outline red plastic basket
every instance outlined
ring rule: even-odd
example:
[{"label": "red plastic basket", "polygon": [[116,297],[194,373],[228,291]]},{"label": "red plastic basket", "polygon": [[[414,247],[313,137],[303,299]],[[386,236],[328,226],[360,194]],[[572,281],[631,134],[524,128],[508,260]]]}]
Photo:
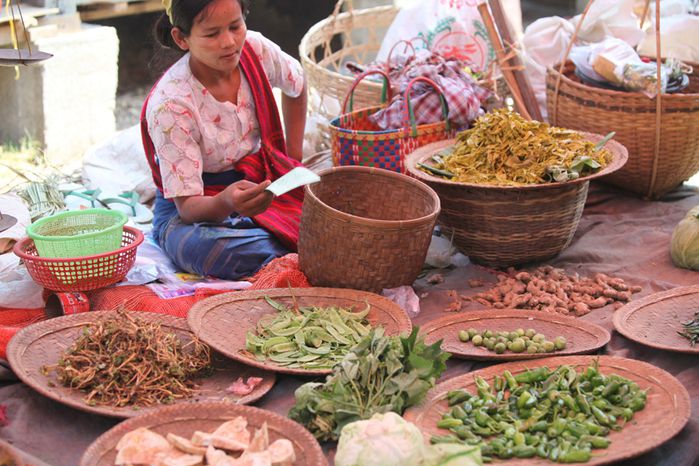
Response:
[{"label": "red plastic basket", "polygon": [[111,285],[120,281],[124,278],[135,262],[137,248],[144,239],[143,234],[137,229],[125,226],[122,235],[121,248],[114,251],[95,255],[73,258],[47,258],[39,257],[34,242],[31,238],[25,238],[17,242],[12,251],[23,260],[31,276],[37,283],[50,290],[59,292],[90,291]]}]

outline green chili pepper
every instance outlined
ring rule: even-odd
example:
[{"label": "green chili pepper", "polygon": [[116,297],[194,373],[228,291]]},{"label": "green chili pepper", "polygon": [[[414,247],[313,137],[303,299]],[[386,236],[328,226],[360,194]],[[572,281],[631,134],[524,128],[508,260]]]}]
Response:
[{"label": "green chili pepper", "polygon": [[596,406],[593,405],[591,408],[592,413],[599,423],[603,424],[604,425],[609,426],[611,425],[609,417],[600,409]]},{"label": "green chili pepper", "polygon": [[451,413],[451,414],[454,418],[461,419],[467,418],[467,414],[461,406],[457,405],[452,408]]},{"label": "green chili pepper", "polygon": [[566,463],[587,462],[591,457],[591,453],[589,450],[585,450],[573,448],[571,448],[565,451],[562,451],[558,459],[559,462]]},{"label": "green chili pepper", "polygon": [[529,370],[523,373],[517,374],[514,379],[519,383],[528,383],[530,384],[544,380],[549,374],[549,369],[545,367],[540,367],[533,370]]},{"label": "green chili pepper", "polygon": [[515,378],[511,373],[511,372],[507,370],[503,372],[503,376],[507,383],[507,385],[510,391],[514,390],[518,387],[518,383]]},{"label": "green chili pepper", "polygon": [[437,422],[437,427],[447,429],[463,425],[462,419],[458,419],[450,418],[448,419],[443,419]]},{"label": "green chili pepper", "polygon": [[471,395],[467,392],[463,390],[456,390],[454,391],[449,391],[447,394],[447,398],[449,406],[452,406],[466,401],[470,399]]},{"label": "green chili pepper", "polygon": [[590,435],[589,436],[585,436],[580,439],[583,441],[589,442],[593,448],[607,448],[611,442],[609,439],[603,437]]}]

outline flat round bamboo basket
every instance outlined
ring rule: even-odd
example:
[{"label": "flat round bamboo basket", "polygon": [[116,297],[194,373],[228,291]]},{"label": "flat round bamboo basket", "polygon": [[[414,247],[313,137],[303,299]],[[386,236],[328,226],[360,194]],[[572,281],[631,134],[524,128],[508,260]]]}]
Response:
[{"label": "flat round bamboo basket", "polygon": [[[584,320],[535,310],[511,309],[490,309],[451,314],[431,321],[421,327],[420,333],[424,335],[426,344],[431,344],[442,339],[441,348],[456,357],[473,360],[481,360],[500,361],[534,359],[545,357],[593,353],[606,345],[610,339],[610,333],[602,327]],[[554,353],[517,353],[509,351],[499,354],[482,346],[476,346],[471,342],[461,342],[458,336],[459,332],[473,327],[480,332],[485,330],[513,332],[519,328],[525,329],[532,328],[545,336],[547,340],[552,341],[560,335],[566,339],[566,348]]]},{"label": "flat round bamboo basket", "polygon": [[[604,181],[648,198],[657,198],[676,188],[699,170],[699,72],[690,76],[690,86],[681,93],[661,95],[661,116],[656,115],[656,99],[651,99],[641,93],[627,92],[603,89],[583,84],[575,74],[575,66],[568,61],[563,71],[557,93],[558,67],[548,70],[546,84],[548,113],[551,124],[558,126],[595,133],[616,132],[615,138],[626,147],[629,153],[628,163],[620,170],[606,177]],[[657,123],[660,122],[659,140],[659,150],[656,155],[655,141]]]},{"label": "flat round bamboo basket", "polygon": [[161,435],[165,436],[170,433],[189,439],[195,431],[212,432],[224,422],[242,416],[247,419],[249,432],[261,427],[263,423],[267,423],[270,443],[281,438],[291,440],[296,458],[292,465],[297,466],[328,466],[320,446],[311,433],[299,424],[281,415],[254,407],[238,405],[231,403],[198,403],[185,405],[165,407],[153,412],[120,423],[97,438],[84,453],[79,466],[113,466],[116,456],[116,445],[125,434],[138,428],[147,428]]},{"label": "flat round bamboo basket", "polygon": [[257,323],[263,316],[278,313],[265,299],[269,298],[287,307],[334,306],[361,311],[368,305],[370,310],[366,318],[372,327],[383,326],[386,335],[408,335],[412,329],[410,318],[400,306],[387,298],[371,293],[355,290],[324,288],[298,288],[294,289],[278,288],[277,289],[253,290],[216,295],[200,301],[194,305],[188,313],[187,322],[194,333],[203,341],[224,355],[241,363],[269,371],[309,376],[326,375],[332,373],[332,369],[318,369],[292,368],[276,363],[270,359],[259,360],[246,348],[247,332],[257,333]]},{"label": "flat round bamboo basket", "polygon": [[[7,359],[18,378],[42,395],[76,409],[100,415],[122,418],[133,417],[158,409],[159,405],[144,406],[130,405],[118,407],[107,404],[89,404],[85,402],[86,392],[61,385],[55,370],[44,375],[42,368],[57,363],[66,349],[72,345],[87,325],[116,315],[116,311],[93,311],[41,321],[28,326],[19,331],[10,341],[7,348]],[[261,398],[274,386],[276,376],[272,373],[238,363],[212,352],[214,372],[209,376],[195,379],[196,386],[191,397],[174,400],[176,405],[208,401],[228,401],[241,404],[251,403]],[[147,312],[134,312],[130,314],[143,322],[160,324],[162,330],[176,335],[185,344],[194,337],[185,319],[163,314]],[[250,377],[259,377],[263,380],[249,394],[242,396],[235,395],[228,391],[228,387],[240,377],[246,380]]]},{"label": "flat round bamboo basket", "polygon": [[[556,256],[569,245],[577,228],[586,200],[590,180],[610,174],[620,169],[626,162],[628,156],[625,147],[612,139],[604,146],[613,156],[611,163],[596,173],[572,181],[521,186],[499,186],[454,182],[428,174],[416,167],[418,162],[423,162],[440,150],[455,144],[453,139],[423,146],[407,157],[406,166],[409,174],[426,183],[438,193],[443,206],[439,219],[448,239],[453,233],[453,241],[458,248],[476,262],[495,267],[502,267],[546,260]],[[601,140],[602,136],[583,133],[592,143]]]},{"label": "flat round bamboo basket", "polygon": [[366,167],[345,166],[328,169],[320,173],[321,182],[305,187],[305,196],[301,220],[298,246],[300,267],[314,286],[349,288],[379,292],[383,289],[413,284],[423,265],[440,208],[440,201],[435,191],[425,184],[408,176],[386,170]]},{"label": "flat round bamboo basket", "polygon": [[[437,385],[428,392],[424,401],[419,405],[408,409],[404,415],[405,419],[417,425],[427,439],[434,435],[444,435],[449,432],[436,426],[442,414],[449,409],[446,396],[449,391],[462,389],[476,394],[475,377],[482,377],[491,385],[495,375],[502,375],[506,369],[514,375],[543,366],[553,370],[561,365],[568,365],[580,372],[598,360],[600,372],[606,375],[617,374],[637,383],[641,389],[649,391],[645,408],[635,413],[633,419],[619,431],[612,430],[607,438],[612,442],[607,449],[594,449],[592,458],[583,464],[588,466],[609,464],[635,457],[652,450],[678,434],[688,422],[691,414],[691,401],[686,388],[671,374],[646,362],[611,356],[564,356],[524,361],[511,362],[492,366],[449,379]],[[534,456],[534,458],[515,458],[496,463],[511,466],[549,466],[557,463]]]},{"label": "flat round bamboo basket", "polygon": [[641,344],[662,350],[699,355],[699,345],[691,346],[690,340],[677,333],[684,330],[682,324],[691,321],[699,310],[699,285],[675,288],[667,291],[655,293],[630,303],[614,313],[613,322],[617,331],[626,337]]},{"label": "flat round bamboo basket", "polygon": [[[306,77],[308,89],[312,93],[317,93],[318,104],[311,97],[311,106],[317,106],[313,109],[330,120],[341,113],[340,107],[355,77],[346,72],[342,72],[345,62],[350,61],[364,65],[374,61],[379,50],[386,31],[393,21],[399,10],[396,6],[385,6],[354,10],[351,0],[339,0],[336,5],[333,13],[327,18],[317,23],[309,29],[300,42],[299,51],[300,58]],[[376,105],[381,101],[382,83],[364,80],[358,86],[354,94],[354,107],[358,109]],[[343,4],[347,5],[347,12],[339,13]]]}]

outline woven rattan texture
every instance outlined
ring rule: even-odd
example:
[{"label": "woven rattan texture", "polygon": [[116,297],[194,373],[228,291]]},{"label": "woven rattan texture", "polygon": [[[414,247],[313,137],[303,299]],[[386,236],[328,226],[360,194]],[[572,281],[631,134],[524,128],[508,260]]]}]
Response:
[{"label": "woven rattan texture", "polygon": [[[585,204],[590,180],[617,171],[625,162],[627,157],[625,147],[611,140],[605,147],[613,154],[614,160],[601,171],[593,175],[569,182],[522,186],[497,186],[452,182],[426,173],[416,167],[417,162],[427,161],[435,152],[455,144],[453,139],[421,147],[409,156],[406,162],[411,175],[425,182],[436,191],[443,207],[438,222],[444,227],[447,238],[453,236],[455,245],[474,261],[494,267],[501,267],[546,260],[554,257],[569,245],[577,228]],[[588,139],[598,141],[600,136],[587,134]]]},{"label": "woven rattan texture", "polygon": [[690,86],[681,93],[673,94],[663,94],[659,154],[655,164],[656,100],[639,93],[615,91],[597,88],[581,83],[574,73],[574,65],[569,62],[564,70],[555,106],[554,97],[558,70],[549,69],[547,76],[547,103],[549,119],[553,125],[590,132],[605,134],[611,131],[617,132],[615,138],[629,150],[629,161],[620,171],[605,178],[607,182],[645,197],[656,198],[672,190],[699,171],[699,74],[690,75]]},{"label": "woven rattan texture", "polygon": [[383,170],[364,167],[337,167],[321,172],[321,182],[306,187],[299,237],[299,261],[301,269],[313,285],[377,291],[413,283],[422,268],[440,207],[440,202],[436,193],[425,184],[404,175]]},{"label": "woven rattan texture", "polygon": [[[315,110],[330,120],[339,115],[341,105],[354,79],[344,69],[345,62],[351,61],[365,66],[375,60],[386,30],[392,23],[399,10],[395,5],[357,10],[352,9],[344,13],[334,14],[311,27],[301,40],[299,48],[301,62],[304,69],[309,89],[319,95]],[[359,109],[376,105],[381,101],[382,83],[363,80],[354,92],[354,108]]]},{"label": "woven rattan texture", "polygon": [[300,425],[284,417],[272,412],[253,407],[236,405],[231,403],[203,403],[166,407],[152,413],[122,422],[99,437],[85,452],[79,466],[113,466],[116,455],[116,445],[125,434],[139,427],[145,427],[164,436],[170,433],[189,439],[195,431],[212,432],[222,423],[238,416],[244,416],[248,422],[248,429],[251,434],[264,423],[267,423],[270,443],[281,438],[289,439],[293,445],[296,457],[295,466],[326,466],[327,462],[319,445],[312,435]]},{"label": "woven rattan texture", "polygon": [[[648,389],[648,396],[645,408],[634,414],[634,418],[619,432],[612,431],[608,437],[612,442],[607,449],[593,450],[593,456],[585,465],[592,466],[607,464],[634,457],[651,450],[673,437],[686,425],[691,412],[689,394],[682,384],[669,373],[653,365],[636,360],[607,356],[567,356],[526,361],[512,362],[493,366],[449,379],[431,389],[422,405],[409,409],[403,417],[416,424],[427,438],[433,435],[445,435],[447,431],[436,427],[437,422],[448,408],[445,398],[448,391],[463,388],[471,393],[476,393],[474,377],[481,376],[492,385],[493,375],[501,375],[506,369],[515,374],[544,365],[552,369],[560,365],[567,364],[575,367],[579,372],[599,358],[599,370],[605,374],[617,374],[638,383],[641,389]],[[507,466],[550,466],[551,462],[542,458],[519,459],[514,458],[507,461]]]},{"label": "woven rattan texture", "polygon": [[11,445],[4,441],[0,440],[0,465],[5,466],[24,466],[25,464],[19,457],[15,449]]},{"label": "woven rattan texture", "polygon": [[112,252],[96,255],[69,259],[49,258],[40,258],[33,240],[25,238],[16,243],[13,249],[15,254],[23,260],[31,277],[39,284],[48,289],[60,292],[89,291],[109,286],[120,281],[124,278],[135,262],[137,248],[144,239],[143,235],[139,230],[125,226],[122,235],[121,248]]},{"label": "woven rattan texture", "polygon": [[430,143],[441,141],[455,136],[455,130],[447,130],[446,122],[442,122],[418,125],[416,136],[409,127],[401,129],[389,130],[382,130],[368,118],[383,107],[370,107],[344,114],[332,121],[330,127],[333,161],[336,166],[365,166],[385,169],[405,174],[405,157],[416,149]]},{"label": "woven rattan texture", "polygon": [[[25,383],[41,394],[59,402],[80,410],[107,416],[123,418],[135,416],[155,410],[160,407],[113,407],[106,405],[88,406],[84,401],[85,393],[61,386],[54,371],[47,377],[41,373],[41,366],[56,364],[65,349],[72,345],[84,326],[98,319],[114,315],[114,311],[101,311],[64,316],[36,323],[24,328],[13,337],[7,348],[8,360],[15,374]],[[179,404],[202,401],[221,401],[226,400],[243,404],[250,403],[260,398],[271,389],[275,381],[275,374],[245,366],[215,354],[215,370],[211,376],[199,380],[200,384],[193,398],[175,402]],[[184,319],[162,314],[140,312],[135,316],[142,321],[159,323],[165,331],[176,333],[184,344],[193,337]],[[252,393],[241,398],[231,394],[225,390],[239,377],[247,378],[251,376],[262,377],[263,381],[256,387]]]},{"label": "woven rattan texture", "polygon": [[691,321],[699,310],[699,286],[686,286],[653,294],[632,302],[628,304],[614,314],[613,320],[616,330],[628,338],[644,345],[663,350],[687,353],[699,354],[699,346],[691,346],[689,340],[676,333],[683,330],[682,323]]},{"label": "woven rattan texture", "polygon": [[441,348],[456,357],[475,360],[492,360],[499,361],[533,359],[551,356],[552,354],[540,353],[536,354],[507,352],[500,354],[488,350],[482,346],[476,346],[469,342],[461,342],[458,337],[459,331],[474,328],[480,332],[486,330],[511,332],[520,328],[525,329],[532,328],[545,336],[547,340],[552,341],[559,336],[565,337],[567,344],[564,350],[555,352],[555,356],[592,353],[607,344],[610,339],[610,334],[606,329],[583,320],[539,311],[495,309],[448,315],[430,322],[421,328],[421,333],[425,335],[426,343],[431,344],[438,340],[443,339]]},{"label": "woven rattan texture", "polygon": [[413,329],[410,319],[400,306],[384,297],[370,293],[354,290],[322,288],[299,288],[297,289],[279,289],[257,290],[223,294],[204,299],[193,306],[188,315],[189,326],[200,339],[223,354],[246,364],[278,372],[306,375],[320,375],[329,374],[331,370],[313,370],[286,368],[271,361],[259,361],[246,352],[246,336],[249,331],[256,332],[256,324],[262,316],[278,312],[265,301],[265,296],[273,299],[287,306],[294,306],[295,302],[299,307],[312,306],[335,306],[351,308],[357,311],[365,309],[368,303],[370,310],[367,319],[374,326],[382,325],[388,335],[407,334]]}]

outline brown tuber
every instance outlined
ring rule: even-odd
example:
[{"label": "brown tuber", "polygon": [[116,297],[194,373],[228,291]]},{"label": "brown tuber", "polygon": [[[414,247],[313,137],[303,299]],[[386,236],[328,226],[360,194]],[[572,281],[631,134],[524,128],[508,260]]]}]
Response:
[{"label": "brown tuber", "polygon": [[529,271],[518,271],[513,268],[508,268],[507,273],[499,273],[497,277],[498,283],[490,289],[466,299],[499,309],[506,308],[533,309],[566,315],[583,316],[592,310],[611,304],[617,309],[632,299],[632,294],[641,291],[641,287],[625,283],[623,279],[611,277],[603,273],[596,273],[593,278],[582,278],[576,275],[567,275],[563,269],[558,269],[551,266],[545,266]]}]

